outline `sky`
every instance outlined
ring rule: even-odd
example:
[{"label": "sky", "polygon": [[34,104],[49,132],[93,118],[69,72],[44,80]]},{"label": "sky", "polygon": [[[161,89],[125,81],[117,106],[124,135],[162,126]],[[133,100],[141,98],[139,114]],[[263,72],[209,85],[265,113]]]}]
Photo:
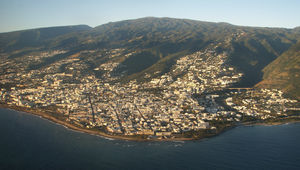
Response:
[{"label": "sky", "polygon": [[267,27],[277,27],[292,28],[300,26],[300,0],[0,0],[0,32],[7,32],[26,29],[55,26],[73,25],[84,24],[94,27],[105,23],[152,16],[153,17],[162,17],[181,18],[214,22],[225,22],[236,25]]}]

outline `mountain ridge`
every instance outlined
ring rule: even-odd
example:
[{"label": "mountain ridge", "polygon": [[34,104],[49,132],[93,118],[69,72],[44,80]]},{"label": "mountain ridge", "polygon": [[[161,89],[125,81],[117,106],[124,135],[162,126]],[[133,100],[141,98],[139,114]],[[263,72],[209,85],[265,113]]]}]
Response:
[{"label": "mountain ridge", "polygon": [[26,47],[39,46],[46,41],[69,33],[91,29],[92,28],[86,25],[73,25],[71,26],[62,26],[48,27],[29,29],[4,33],[0,33],[0,50],[3,51],[8,51],[17,50]]},{"label": "mountain ridge", "polygon": [[[262,70],[279,56],[286,51],[300,39],[299,27],[293,29],[240,26],[224,23],[207,22],[185,19],[146,17],[145,18],[133,19],[108,23],[97,26],[93,28],[85,25],[61,27],[66,29],[55,33],[57,27],[26,30],[22,32],[34,32],[32,34],[24,35],[25,38],[19,38],[15,34],[20,34],[22,31],[0,34],[0,50],[11,58],[22,57],[39,51],[52,50],[64,50],[69,52],[64,55],[60,54],[51,58],[51,62],[57,62],[81,51],[88,50],[99,50],[124,49],[121,55],[113,58],[113,59],[90,56],[82,60],[88,61],[91,69],[96,69],[96,66],[108,61],[121,63],[122,69],[116,68],[113,75],[122,75],[122,80],[130,81],[136,79],[144,81],[144,74],[150,75],[149,79],[153,78],[169,71],[177,60],[182,56],[206,49],[219,44],[216,50],[220,53],[225,52],[229,54],[228,63],[244,73],[244,77],[241,82],[235,85],[241,87],[251,87],[258,83],[262,80],[264,74]],[[53,30],[53,33],[47,36],[41,36],[39,30]],[[138,58],[148,57],[147,61],[152,61],[148,64],[142,63],[144,61]],[[131,56],[125,57],[126,53],[136,53]],[[49,58],[41,64],[47,66]],[[29,69],[41,67],[30,66]],[[143,68],[138,66],[143,64]],[[96,74],[100,77],[100,72]]]}]

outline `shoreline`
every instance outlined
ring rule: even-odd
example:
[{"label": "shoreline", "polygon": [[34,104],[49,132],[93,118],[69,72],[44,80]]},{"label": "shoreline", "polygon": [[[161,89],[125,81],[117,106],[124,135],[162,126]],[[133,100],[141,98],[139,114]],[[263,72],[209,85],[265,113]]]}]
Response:
[{"label": "shoreline", "polygon": [[300,120],[286,120],[282,122],[269,122],[261,123],[263,122],[255,123],[248,123],[241,125],[244,126],[275,126],[288,124],[293,123],[300,123]]},{"label": "shoreline", "polygon": [[140,142],[153,141],[185,141],[196,140],[192,138],[183,138],[185,137],[179,138],[157,139],[145,139],[132,137],[128,136],[129,137],[117,135],[112,135],[102,132],[98,130],[95,130],[83,128],[76,126],[75,125],[62,120],[60,120],[50,115],[45,112],[25,108],[16,106],[12,106],[14,107],[4,104],[0,104],[0,108],[10,109],[15,111],[22,112],[23,112],[37,116],[38,116],[54,123],[56,123],[65,127],[65,128],[79,132],[90,134],[105,138],[121,140],[134,141]]},{"label": "shoreline", "polygon": [[42,111],[16,106],[10,106],[6,104],[0,104],[0,108],[3,108],[12,110],[20,112],[23,112],[34,115],[60,125],[61,125],[70,130],[73,130],[77,132],[85,133],[98,136],[104,138],[108,140],[121,140],[132,141],[141,142],[162,141],[188,141],[199,140],[203,139],[217,136],[227,131],[239,126],[253,126],[258,125],[269,126],[273,126],[285,124],[290,123],[295,123],[300,122],[300,121],[300,117],[294,117],[299,119],[299,120],[294,120],[282,119],[273,122],[264,122],[260,121],[248,122],[243,122],[239,124],[234,125],[225,127],[221,129],[217,130],[217,132],[213,134],[206,134],[202,136],[195,138],[189,138],[185,137],[156,139],[154,138],[148,139],[150,138],[144,138],[146,139],[140,138],[127,136],[115,135],[108,134],[99,130],[96,130],[79,127],[75,125],[59,119],[54,117],[54,116],[49,115],[49,113]]}]

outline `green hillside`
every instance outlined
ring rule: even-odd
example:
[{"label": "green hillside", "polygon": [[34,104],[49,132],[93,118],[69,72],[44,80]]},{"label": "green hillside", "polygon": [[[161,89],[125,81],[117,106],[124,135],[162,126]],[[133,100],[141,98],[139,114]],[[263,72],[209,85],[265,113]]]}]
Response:
[{"label": "green hillside", "polygon": [[264,74],[263,79],[263,81],[258,84],[258,86],[267,87],[279,88],[286,92],[290,95],[299,99],[300,99],[300,42],[298,42],[298,43],[294,45],[266,67],[263,70]]},{"label": "green hillside", "polygon": [[[120,48],[124,47],[129,49],[150,51],[155,54],[160,56],[161,59],[154,63],[150,69],[144,71],[152,75],[154,71],[168,70],[176,58],[208,47],[211,43],[223,43],[220,47],[220,51],[228,51],[230,54],[230,63],[239,69],[245,74],[245,78],[237,86],[252,86],[259,82],[263,75],[261,71],[264,67],[275,59],[295,43],[299,35],[288,29],[266,28],[240,27],[224,23],[218,23],[204,22],[189,20],[165,18],[153,18],[143,18],[135,20],[131,20],[105,24],[95,28],[87,34],[93,34],[90,37],[96,46],[105,48],[109,47]],[[243,32],[243,36],[239,37],[236,35]],[[140,77],[139,73],[137,76],[132,76],[135,78]],[[128,67],[134,67],[135,63]]]}]

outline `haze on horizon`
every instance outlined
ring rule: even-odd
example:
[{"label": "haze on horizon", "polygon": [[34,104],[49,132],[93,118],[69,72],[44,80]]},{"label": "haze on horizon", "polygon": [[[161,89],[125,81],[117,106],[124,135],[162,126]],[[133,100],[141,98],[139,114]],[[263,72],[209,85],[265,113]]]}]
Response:
[{"label": "haze on horizon", "polygon": [[139,18],[150,16],[157,17],[181,18],[213,22],[225,22],[236,25],[267,27],[277,27],[292,28],[300,26],[300,21],[299,19],[300,13],[299,9],[300,1],[296,0],[254,0],[250,1],[228,0],[212,0],[208,1],[190,0],[183,1],[177,0],[165,0],[162,2],[158,0],[147,1],[131,0],[126,1],[116,0],[112,1],[106,0],[88,0],[84,1],[78,0],[53,0],[49,1],[31,0],[26,0],[22,1],[16,0],[0,0],[0,19],[1,23],[0,32],[7,32],[19,30],[43,27],[59,26],[85,24],[93,27],[110,22]]}]

